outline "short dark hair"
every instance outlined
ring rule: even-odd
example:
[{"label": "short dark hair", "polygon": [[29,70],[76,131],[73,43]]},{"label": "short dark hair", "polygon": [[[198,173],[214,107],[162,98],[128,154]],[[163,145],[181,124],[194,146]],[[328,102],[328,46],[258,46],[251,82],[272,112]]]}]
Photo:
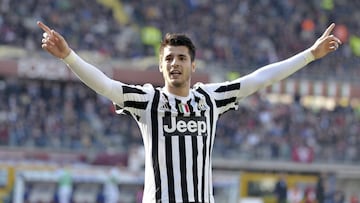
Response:
[{"label": "short dark hair", "polygon": [[164,54],[163,53],[164,47],[168,46],[166,45],[175,46],[186,46],[189,50],[189,54],[192,62],[193,61],[195,60],[196,49],[193,43],[189,37],[185,34],[177,33],[167,33],[164,37],[164,38],[160,45],[160,55]]}]

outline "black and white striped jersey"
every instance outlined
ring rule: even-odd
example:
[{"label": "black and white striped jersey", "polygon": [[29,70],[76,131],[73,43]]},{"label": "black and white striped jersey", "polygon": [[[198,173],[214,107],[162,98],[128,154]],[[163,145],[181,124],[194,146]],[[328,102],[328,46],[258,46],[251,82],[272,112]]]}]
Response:
[{"label": "black and white striped jersey", "polygon": [[82,59],[72,51],[64,60],[74,73],[87,85],[92,89],[116,103],[117,113],[125,112],[133,116],[140,128],[142,134],[145,151],[145,183],[143,203],[172,202],[201,202],[214,203],[212,185],[211,159],[217,121],[220,115],[231,109],[236,109],[241,98],[245,97],[260,89],[286,78],[315,59],[310,48],[285,60],[265,66],[249,74],[230,82],[195,85],[190,91],[188,97],[178,97],[161,88],[155,88],[151,85],[137,86],[129,85],[110,79],[98,69]]},{"label": "black and white striped jersey", "polygon": [[179,97],[168,92],[163,88],[156,88],[148,84],[143,86],[123,85],[123,104],[116,104],[117,113],[121,113],[125,112],[134,117],[140,128],[144,142],[145,154],[145,181],[143,201],[147,203],[158,202],[206,202],[210,203],[214,202],[213,191],[211,163],[212,149],[214,141],[216,128],[216,122],[221,114],[231,109],[236,109],[239,99],[240,81],[210,84],[197,84],[191,89],[188,97]]}]

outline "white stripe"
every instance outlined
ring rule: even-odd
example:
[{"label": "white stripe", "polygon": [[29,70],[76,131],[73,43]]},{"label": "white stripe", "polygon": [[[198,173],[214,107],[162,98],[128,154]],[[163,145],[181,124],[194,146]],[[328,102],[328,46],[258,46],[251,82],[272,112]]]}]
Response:
[{"label": "white stripe", "polygon": [[[209,134],[212,132],[208,131],[208,135],[207,136],[206,143],[207,147],[206,152],[205,169],[205,174],[204,174],[206,178],[205,179],[205,185],[204,190],[205,188],[204,194],[205,192],[204,196],[205,200],[202,200],[208,202],[209,200],[209,186],[210,188],[209,181],[210,173],[212,173],[208,170],[210,169],[209,165],[210,159],[209,154],[210,156],[210,149],[211,139],[210,139],[212,135]],[[215,130],[211,128],[213,127],[211,126],[210,125],[210,114],[206,115],[207,119],[207,128],[208,130],[210,129]]]},{"label": "white stripe", "polygon": [[[185,136],[185,145],[186,165],[186,177],[188,197],[188,201],[195,201],[194,191],[193,172],[193,160],[192,141],[192,136]],[[194,95],[191,95],[191,100],[190,104],[194,112],[195,110],[196,112],[197,108],[196,103],[194,97]],[[190,111],[191,109],[189,105],[189,112],[188,112],[183,115],[187,116],[190,116]]]},{"label": "white stripe", "polygon": [[[211,146],[212,148],[211,143],[213,143],[215,135],[216,125],[218,119],[217,115],[219,115],[218,113],[223,110],[216,108],[215,103],[213,103],[214,109],[213,115],[210,115],[210,111],[206,113],[207,123],[208,136],[206,142],[207,147],[206,151],[205,170],[205,185],[204,190],[205,188],[204,194],[204,198],[206,198],[202,201],[211,202],[212,197],[209,196],[212,195],[212,191],[213,187],[211,177],[212,179],[211,161],[210,152]],[[212,117],[214,126],[213,124],[211,127],[210,119]]]},{"label": "white stripe", "polygon": [[[154,182],[155,178],[153,167],[152,156],[150,145],[152,141],[151,137],[147,136],[151,134],[152,129],[150,128],[145,128],[144,124],[138,123],[139,126],[142,131],[143,129],[142,135],[144,144],[145,156],[145,180],[143,180],[147,183],[151,183]],[[144,194],[143,199],[144,197],[144,202],[149,202],[153,199],[155,199],[156,185],[154,184],[145,184],[144,190]],[[146,118],[147,120],[151,120],[151,114],[146,114]]]},{"label": "white stripe", "polygon": [[176,200],[182,200],[182,191],[180,185],[181,187],[181,182],[180,163],[179,144],[179,137],[177,136],[173,136],[171,137],[172,141],[172,158],[173,166],[174,184],[174,188],[175,196]]},{"label": "white stripe", "polygon": [[162,117],[158,116],[159,131],[158,144],[158,148],[159,166],[161,182],[161,198],[164,199],[168,199],[168,184],[167,180],[168,180],[167,174],[166,163],[165,141],[165,138],[163,134],[163,122]]},{"label": "white stripe", "polygon": [[185,137],[186,155],[186,171],[187,177],[186,175],[187,184],[187,188],[189,201],[195,201],[194,190],[193,173],[192,174],[193,165],[193,161],[192,156],[193,158],[192,143],[192,138],[191,136],[187,136]]},{"label": "white stripe", "polygon": [[202,188],[202,176],[203,176],[202,172],[203,166],[203,137],[201,136],[197,136],[198,154],[197,160],[197,164],[198,168],[197,167],[198,173],[198,192],[199,200],[202,201],[201,199],[202,193],[201,194]]},{"label": "white stripe", "polygon": [[[210,171],[209,176],[209,186],[210,192],[209,190],[210,198],[209,202],[212,203],[214,202],[213,193],[213,184],[212,175],[212,171]],[[215,133],[213,133],[212,136],[212,143],[214,143],[215,139]],[[213,159],[210,159],[208,164],[210,165],[207,165],[211,167],[212,166],[212,162],[211,160]],[[217,118],[213,118],[215,123],[216,123],[218,119]],[[216,132],[214,131],[216,127],[213,126],[213,132]],[[209,149],[210,151],[210,148]]]}]

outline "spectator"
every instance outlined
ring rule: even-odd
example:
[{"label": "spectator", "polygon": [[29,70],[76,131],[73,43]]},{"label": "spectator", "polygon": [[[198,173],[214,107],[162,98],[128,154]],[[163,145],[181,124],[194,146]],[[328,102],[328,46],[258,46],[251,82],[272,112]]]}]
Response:
[{"label": "spectator", "polygon": [[287,194],[288,196],[287,190],[288,188],[286,180],[285,174],[280,174],[279,178],[275,186],[274,192],[276,197],[277,203],[286,203],[287,201]]},{"label": "spectator", "polygon": [[325,187],[326,175],[327,174],[323,173],[319,176],[316,186],[316,198],[318,203],[324,203],[325,197]]},{"label": "spectator", "polygon": [[120,175],[120,173],[118,169],[114,168],[112,168],[109,175],[108,180],[107,179],[104,187],[104,191],[105,203],[117,203],[121,200],[120,195],[119,187],[118,183],[118,179]]},{"label": "spectator", "polygon": [[59,170],[59,179],[58,190],[57,194],[59,203],[70,203],[73,190],[72,180],[72,176],[68,170],[66,169],[63,169]]},{"label": "spectator", "polygon": [[294,187],[289,189],[287,199],[289,203],[298,203],[302,202],[302,201],[304,197],[304,193],[302,189],[299,185],[295,185]]}]

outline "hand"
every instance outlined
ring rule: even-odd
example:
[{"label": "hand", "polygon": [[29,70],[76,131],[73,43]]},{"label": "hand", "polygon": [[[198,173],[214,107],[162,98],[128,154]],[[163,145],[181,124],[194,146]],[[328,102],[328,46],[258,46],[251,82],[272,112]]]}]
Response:
[{"label": "hand", "polygon": [[323,57],[329,53],[334,51],[338,49],[338,47],[341,45],[341,41],[336,37],[334,35],[330,35],[335,26],[335,25],[333,22],[325,31],[321,37],[317,39],[317,40],[312,46],[310,49],[316,60]]},{"label": "hand", "polygon": [[63,59],[67,56],[69,55],[71,50],[66,41],[61,35],[43,23],[39,21],[38,20],[37,25],[44,31],[43,35],[42,44],[42,48],[54,56]]}]

